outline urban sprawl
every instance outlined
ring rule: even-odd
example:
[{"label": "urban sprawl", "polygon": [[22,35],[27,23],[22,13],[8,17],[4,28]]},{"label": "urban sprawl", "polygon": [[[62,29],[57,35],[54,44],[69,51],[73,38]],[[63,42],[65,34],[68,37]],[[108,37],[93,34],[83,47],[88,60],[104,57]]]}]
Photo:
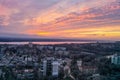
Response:
[{"label": "urban sprawl", "polygon": [[64,44],[46,45],[34,44],[31,42],[30,42],[27,44],[20,44],[22,45],[14,44],[1,44],[0,47],[0,80],[120,80],[120,42],[118,41],[119,42],[109,43],[102,43],[96,42],[98,43],[94,43],[76,44],[78,43],[70,44]]}]

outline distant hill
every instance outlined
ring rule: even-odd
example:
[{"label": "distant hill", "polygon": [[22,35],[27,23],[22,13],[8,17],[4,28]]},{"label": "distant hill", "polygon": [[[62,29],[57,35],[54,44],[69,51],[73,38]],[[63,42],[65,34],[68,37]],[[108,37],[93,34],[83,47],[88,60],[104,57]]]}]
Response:
[{"label": "distant hill", "polygon": [[95,40],[89,40],[75,39],[53,39],[47,38],[49,39],[45,38],[5,38],[1,37],[0,40],[0,42],[44,42],[42,41],[47,42],[56,42],[69,41],[84,41],[82,42],[87,41],[97,41]]}]

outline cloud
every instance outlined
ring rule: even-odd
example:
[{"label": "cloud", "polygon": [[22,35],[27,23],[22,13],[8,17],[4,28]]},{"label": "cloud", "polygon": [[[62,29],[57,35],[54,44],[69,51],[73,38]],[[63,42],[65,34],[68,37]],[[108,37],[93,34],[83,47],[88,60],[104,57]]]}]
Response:
[{"label": "cloud", "polygon": [[[118,38],[120,35],[120,30],[119,26],[120,24],[120,20],[119,16],[120,10],[119,4],[116,3],[112,4],[114,3],[107,5],[96,8],[97,7],[93,8],[87,8],[83,9],[83,11],[79,13],[80,12],[72,12],[64,16],[56,18],[50,22],[48,22],[45,24],[37,23],[36,27],[37,26],[38,26],[38,30],[42,30],[44,34],[37,34],[42,31],[35,31],[34,29],[35,34],[39,35],[43,35],[46,36],[44,35],[53,36],[58,36],[70,38],[71,36],[75,38],[87,38],[87,36],[92,36],[90,37],[94,39],[98,38],[96,39],[104,38],[106,37],[107,39],[111,39],[111,37],[114,37],[114,39],[120,39]],[[36,23],[34,21],[33,19],[33,23]],[[36,24],[32,24],[34,25]],[[113,27],[115,28],[112,28]]]},{"label": "cloud", "polygon": [[[0,3],[0,26],[7,26],[5,27],[0,28],[0,32],[7,33],[11,33],[33,35],[43,36],[50,37],[64,37],[68,38],[69,36],[75,38],[87,38],[87,36],[91,36],[91,38],[103,38],[107,36],[108,37],[115,37],[117,40],[119,35],[119,32],[120,28],[117,26],[120,26],[120,7],[119,0],[11,0],[1,0]],[[114,27],[116,29],[115,30],[112,28],[110,27]],[[105,32],[103,28],[106,28],[105,30]],[[108,29],[108,31],[107,31],[106,29]]]},{"label": "cloud", "polygon": [[44,23],[49,22],[55,20],[55,19],[60,17],[65,16],[70,13],[73,12],[79,12],[80,13],[88,8],[92,8],[97,7],[97,8],[105,5],[114,1],[116,0],[112,0],[106,1],[108,0],[104,1],[106,0],[98,0],[100,1],[96,0],[88,0],[90,1],[86,0],[85,1],[81,0],[75,0],[77,1],[69,0],[60,0],[60,2],[55,4],[49,8],[47,8],[43,10],[41,11],[43,12],[38,13],[34,19],[36,19],[37,23],[36,24],[40,23],[40,22]]},{"label": "cloud", "polygon": [[10,19],[6,16],[0,16],[0,26],[5,26],[9,25],[9,21],[7,20]]}]

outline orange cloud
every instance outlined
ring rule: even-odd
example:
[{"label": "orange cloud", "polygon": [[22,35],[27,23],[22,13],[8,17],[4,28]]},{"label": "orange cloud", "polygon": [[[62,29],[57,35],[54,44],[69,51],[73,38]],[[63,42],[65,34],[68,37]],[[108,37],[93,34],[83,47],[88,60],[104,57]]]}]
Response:
[{"label": "orange cloud", "polygon": [[61,31],[61,34],[64,34],[62,36],[70,38],[72,37],[73,38],[79,38],[77,39],[82,38],[87,39],[85,38],[92,39],[107,39],[105,40],[110,39],[108,40],[116,39],[120,39],[119,36],[120,38],[120,30],[119,26],[114,26],[114,29],[112,25],[111,27],[107,26],[109,27],[105,26],[107,27],[93,28],[95,27],[91,28],[86,28],[74,29]]},{"label": "orange cloud", "polygon": [[9,16],[14,13],[18,13],[20,11],[18,9],[14,8],[11,9],[5,6],[0,4],[0,15]]},{"label": "orange cloud", "polygon": [[104,39],[109,40],[116,39],[120,39],[119,37],[120,35],[120,30],[119,26],[102,26],[100,27],[96,28],[98,27],[83,28],[71,29],[63,30],[49,31],[47,28],[46,31],[38,30],[32,30],[26,31],[26,34],[35,35],[47,37],[51,37],[60,38],[60,37],[65,38],[73,38],[80,39],[78,38],[88,39],[86,38],[91,39]]}]

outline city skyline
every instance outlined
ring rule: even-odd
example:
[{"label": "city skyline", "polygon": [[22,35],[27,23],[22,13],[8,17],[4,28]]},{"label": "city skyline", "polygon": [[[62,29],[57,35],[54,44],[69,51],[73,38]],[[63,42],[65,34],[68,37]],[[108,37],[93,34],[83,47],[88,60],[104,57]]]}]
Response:
[{"label": "city skyline", "polygon": [[78,39],[84,39],[103,40],[120,40],[120,4],[119,0],[11,0],[0,0],[0,37],[13,37],[22,38],[20,37],[27,38],[51,38]]}]

